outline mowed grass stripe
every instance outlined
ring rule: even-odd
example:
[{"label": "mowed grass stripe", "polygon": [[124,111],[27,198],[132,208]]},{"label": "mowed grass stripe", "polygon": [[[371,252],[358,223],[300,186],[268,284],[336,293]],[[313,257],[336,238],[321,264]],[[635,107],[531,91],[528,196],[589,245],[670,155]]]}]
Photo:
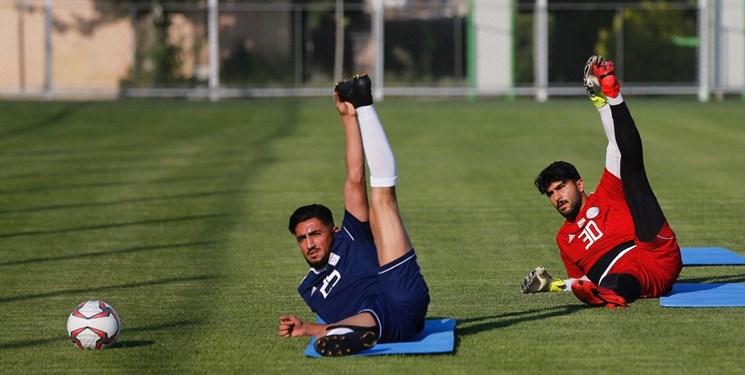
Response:
[{"label": "mowed grass stripe", "polygon": [[[215,119],[211,106],[181,107],[104,104],[93,107],[72,103],[73,110],[50,108],[52,112],[64,112],[67,116],[49,116],[59,121],[54,124],[33,127],[34,131],[14,132],[5,142],[23,144],[28,137],[28,147],[18,150],[4,146],[5,176],[28,176],[4,182],[5,233],[1,241],[11,243],[4,252],[4,268],[26,276],[13,279],[21,292],[3,299],[3,302],[34,301],[49,299],[65,300],[49,309],[59,316],[48,331],[63,332],[67,312],[80,298],[104,298],[118,308],[123,317],[125,329],[121,344],[146,353],[146,360],[133,362],[128,360],[108,362],[114,368],[123,365],[146,369],[159,362],[167,368],[179,368],[187,363],[189,342],[202,342],[199,338],[206,330],[199,329],[208,314],[199,313],[212,305],[209,290],[219,289],[222,235],[235,215],[233,200],[242,193],[243,180],[265,161],[260,149],[281,126],[251,126],[251,113],[237,106]],[[75,171],[80,166],[94,166],[100,171],[119,170],[105,181]],[[174,322],[182,322],[180,331],[161,333],[138,330],[142,326],[168,326]],[[60,163],[70,169],[70,173],[58,173]],[[40,278],[37,271],[41,268],[50,275]],[[138,333],[152,339],[137,339]],[[68,254],[51,256],[50,251]],[[21,165],[15,170],[9,168],[12,164]],[[16,334],[4,337],[23,339]],[[78,256],[81,252],[98,256]],[[111,117],[126,121],[110,121]]]},{"label": "mowed grass stripe", "polygon": [[[330,99],[261,100],[221,102],[0,103],[0,221],[0,233],[51,232],[0,238],[0,299],[0,353],[7,371],[67,372],[71,369],[106,369],[117,372],[227,373],[366,372],[463,373],[604,372],[633,365],[633,371],[661,373],[741,372],[744,318],[739,309],[660,309],[657,300],[639,301],[623,312],[584,308],[571,294],[522,296],[517,289],[524,274],[541,264],[557,275],[564,274],[553,237],[562,220],[531,184],[535,175],[551,161],[562,159],[576,163],[588,185],[594,188],[602,170],[606,142],[596,113],[587,100],[554,99],[541,105],[531,101],[387,100],[377,105],[398,160],[400,205],[432,294],[430,317],[456,317],[458,346],[454,355],[316,360],[301,357],[308,338],[288,340],[277,338],[277,318],[286,312],[314,318],[294,289],[308,269],[286,227],[288,215],[301,203],[326,203],[341,218],[344,171],[342,129]],[[724,246],[745,254],[740,187],[745,182],[741,124],[745,109],[740,102],[699,104],[693,100],[627,98],[644,140],[647,170],[664,209],[683,246]],[[63,325],[71,305],[91,295],[102,295],[122,312],[125,327],[119,348],[99,353],[80,353],[64,340]],[[680,278],[689,282],[745,282],[741,267],[686,268]],[[103,273],[105,283],[91,283],[93,276],[78,269]],[[556,355],[546,355],[539,343],[551,343]],[[200,217],[193,220],[157,222],[163,220]]]}]

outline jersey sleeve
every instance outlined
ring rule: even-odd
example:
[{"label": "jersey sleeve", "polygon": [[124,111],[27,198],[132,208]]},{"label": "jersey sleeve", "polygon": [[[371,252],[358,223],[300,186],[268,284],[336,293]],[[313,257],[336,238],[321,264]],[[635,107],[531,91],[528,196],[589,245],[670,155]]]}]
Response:
[{"label": "jersey sleeve", "polygon": [[600,198],[607,199],[614,201],[625,201],[621,179],[612,174],[611,172],[605,169],[602,175],[596,190],[592,193],[595,194]]},{"label": "jersey sleeve", "polygon": [[342,231],[345,231],[346,235],[350,236],[353,241],[367,241],[372,242],[373,240],[372,233],[369,222],[361,222],[353,215],[346,210],[345,210],[343,219],[342,224]]}]

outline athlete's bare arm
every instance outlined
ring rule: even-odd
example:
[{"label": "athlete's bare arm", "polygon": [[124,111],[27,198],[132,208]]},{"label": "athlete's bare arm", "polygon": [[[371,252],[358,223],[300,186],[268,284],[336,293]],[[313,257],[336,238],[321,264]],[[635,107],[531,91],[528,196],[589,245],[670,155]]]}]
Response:
[{"label": "athlete's bare arm", "polygon": [[345,157],[347,173],[347,177],[344,188],[345,205],[345,209],[361,222],[365,222],[369,220],[369,210],[366,186],[363,144],[361,138],[359,125],[357,117],[357,113],[351,103],[340,101],[338,93],[334,93],[335,104],[340,115],[344,127],[345,137]]}]

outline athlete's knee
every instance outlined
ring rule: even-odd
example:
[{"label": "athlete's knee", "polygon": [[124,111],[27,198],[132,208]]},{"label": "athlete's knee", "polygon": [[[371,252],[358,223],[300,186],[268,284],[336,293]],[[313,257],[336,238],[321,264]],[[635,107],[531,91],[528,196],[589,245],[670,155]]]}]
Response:
[{"label": "athlete's knee", "polygon": [[400,214],[395,187],[388,187],[384,188],[371,188],[370,207],[374,214],[383,217],[392,215],[396,216],[400,216]]}]

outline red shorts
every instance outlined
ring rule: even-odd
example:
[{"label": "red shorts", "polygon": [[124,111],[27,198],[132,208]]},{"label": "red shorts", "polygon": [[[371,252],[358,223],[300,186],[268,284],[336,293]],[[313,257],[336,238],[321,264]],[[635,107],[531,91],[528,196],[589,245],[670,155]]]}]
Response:
[{"label": "red shorts", "polygon": [[675,283],[682,268],[682,263],[680,251],[675,235],[666,220],[654,241],[650,242],[641,242],[638,238],[634,239],[637,246],[625,254],[612,266],[608,273],[626,273],[635,276],[641,284],[642,289],[641,298],[656,298],[670,291]]}]

